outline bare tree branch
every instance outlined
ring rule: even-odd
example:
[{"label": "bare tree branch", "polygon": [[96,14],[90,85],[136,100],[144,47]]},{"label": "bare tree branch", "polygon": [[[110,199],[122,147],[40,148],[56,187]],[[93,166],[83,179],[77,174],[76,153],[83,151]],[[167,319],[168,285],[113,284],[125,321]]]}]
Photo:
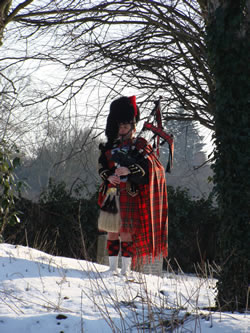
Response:
[{"label": "bare tree branch", "polygon": [[[205,30],[202,6],[202,1],[192,2],[186,0],[172,1],[153,1],[149,0],[137,1],[74,1],[45,0],[41,3],[29,0],[11,9],[5,24],[6,44],[16,39],[20,44],[20,36],[23,43],[13,54],[3,52],[0,63],[3,72],[24,63],[24,68],[29,68],[30,64],[41,71],[43,65],[53,64],[57,69],[56,83],[38,85],[27,97],[19,99],[21,108],[43,105],[49,117],[52,103],[54,110],[65,109],[71,105],[71,101],[88,89],[97,84],[111,93],[111,98],[127,89],[135,91],[138,96],[138,103],[146,113],[152,106],[152,99],[160,94],[164,96],[163,117],[167,119],[194,120],[213,131],[214,99],[214,82],[207,62],[206,47],[204,42]],[[184,108],[184,113],[177,112],[179,107]],[[105,114],[97,112],[99,119]],[[15,51],[15,42],[11,47]],[[96,124],[94,117],[92,122]]]}]

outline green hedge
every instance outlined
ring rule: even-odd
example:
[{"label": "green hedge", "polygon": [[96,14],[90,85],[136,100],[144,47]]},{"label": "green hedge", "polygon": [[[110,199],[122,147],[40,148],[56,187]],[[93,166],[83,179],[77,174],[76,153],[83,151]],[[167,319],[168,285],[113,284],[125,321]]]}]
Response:
[{"label": "green hedge", "polygon": [[205,264],[209,261],[211,264],[216,258],[216,252],[218,241],[218,233],[219,223],[218,210],[213,203],[213,199],[212,195],[207,199],[193,200],[189,194],[188,190],[179,188],[174,189],[173,187],[168,186],[169,220],[169,256],[170,264],[174,270],[179,270],[178,264],[184,272],[194,272],[197,268],[197,263],[201,268],[205,268]]},{"label": "green hedge", "polygon": [[[27,245],[31,247],[39,249],[51,254],[69,257],[86,259],[96,261],[96,249],[98,235],[97,222],[99,211],[97,203],[97,193],[91,198],[87,200],[73,196],[66,188],[64,183],[55,184],[51,181],[47,189],[41,194],[39,203],[34,203],[23,198],[19,199],[16,203],[16,209],[22,212],[20,216],[21,223],[16,225],[7,227],[4,234],[5,241],[15,244]],[[179,188],[175,189],[169,185],[168,190],[169,214],[169,258],[171,266],[174,270],[178,270],[178,264],[184,272],[194,272],[197,262],[203,267],[207,260],[211,262],[216,259],[217,234],[219,224],[217,208],[214,207],[212,198],[196,200],[192,200],[187,190]]]},{"label": "green hedge", "polygon": [[75,258],[95,260],[97,239],[98,232],[96,223],[98,214],[97,199],[95,194],[90,200],[74,197],[66,188],[64,183],[55,184],[57,183],[50,182],[48,189],[43,192],[38,203],[32,202],[23,198],[19,199],[16,203],[16,207],[21,213],[20,215],[21,223],[14,226],[8,226],[5,231],[4,236],[5,241],[16,244],[27,245],[31,247],[45,251],[50,254]]}]

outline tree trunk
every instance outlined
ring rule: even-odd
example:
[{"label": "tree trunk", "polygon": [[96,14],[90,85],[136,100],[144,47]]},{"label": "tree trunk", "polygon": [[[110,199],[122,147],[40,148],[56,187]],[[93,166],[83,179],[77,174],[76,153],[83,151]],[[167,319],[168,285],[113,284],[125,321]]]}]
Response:
[{"label": "tree trunk", "polygon": [[[218,194],[218,202],[221,214],[220,256],[222,271],[217,285],[218,289],[217,305],[224,310],[235,310],[246,309],[248,288],[250,283],[250,197],[250,183],[249,170],[250,142],[249,137],[250,129],[249,120],[250,98],[250,73],[249,12],[249,1],[238,1],[232,0],[222,1],[202,1],[203,11],[207,16],[207,42],[209,62],[214,76],[215,92],[215,132],[214,136],[216,144],[214,170],[214,178],[215,188]],[[204,6],[206,2],[206,11]]]},{"label": "tree trunk", "polygon": [[9,10],[12,2],[12,0],[1,0],[0,3],[0,46],[2,45],[3,33],[5,26],[8,15]]}]

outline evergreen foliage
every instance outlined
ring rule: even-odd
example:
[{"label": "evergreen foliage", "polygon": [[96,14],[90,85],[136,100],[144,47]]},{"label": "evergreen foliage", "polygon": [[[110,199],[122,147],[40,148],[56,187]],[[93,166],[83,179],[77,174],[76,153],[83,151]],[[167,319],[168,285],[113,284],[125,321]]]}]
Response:
[{"label": "evergreen foliage", "polygon": [[19,199],[15,206],[22,211],[20,226],[9,226],[6,230],[4,235],[6,240],[15,244],[27,245],[47,252],[48,253],[55,255],[92,260],[95,260],[96,256],[97,224],[97,216],[98,212],[96,195],[89,199],[85,199],[75,196],[66,189],[66,186],[64,182],[57,183],[50,179],[49,184],[40,197],[39,203],[35,203],[23,198]]},{"label": "evergreen foliage", "polygon": [[202,270],[205,268],[206,263],[215,261],[218,239],[217,237],[219,225],[218,212],[218,208],[214,206],[212,193],[207,199],[203,198],[193,201],[187,189],[177,188],[175,189],[168,185],[169,222],[169,259],[172,267],[177,271],[179,266],[184,272],[195,272],[198,264]]},{"label": "evergreen foliage", "polygon": [[220,209],[220,251],[222,270],[218,284],[218,306],[228,310],[245,309],[247,302],[247,295],[250,282],[250,252],[249,248],[250,238],[250,183],[249,170],[250,142],[249,138],[250,130],[249,118],[250,98],[250,65],[249,56],[250,52],[249,31],[249,26],[246,21],[246,1],[228,1],[221,4],[215,12],[210,13],[207,29],[207,43],[209,60],[215,83],[215,103],[216,107],[214,115],[215,125],[215,132],[214,136],[216,145],[215,156],[215,162],[213,166],[215,188],[217,192],[217,198]]}]

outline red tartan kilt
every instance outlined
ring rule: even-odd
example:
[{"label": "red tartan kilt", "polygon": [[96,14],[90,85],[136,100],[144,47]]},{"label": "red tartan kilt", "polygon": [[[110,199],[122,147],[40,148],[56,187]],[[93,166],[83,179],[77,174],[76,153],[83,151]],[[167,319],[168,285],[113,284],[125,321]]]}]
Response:
[{"label": "red tartan kilt", "polygon": [[[139,193],[137,196],[133,197],[128,194],[126,188],[126,183],[120,182],[120,210],[122,226],[121,224],[121,232],[127,232],[132,235],[133,243],[133,264],[135,264],[137,258],[142,258],[145,262],[151,259],[153,260],[160,255],[167,256],[167,247],[168,243],[167,234],[168,221],[167,216],[168,210],[165,171],[159,160],[151,153],[152,149],[149,146],[145,148],[145,141],[142,142],[142,148],[149,152],[148,156],[149,168],[149,184],[143,185],[139,185]],[[105,197],[101,188],[99,193],[98,204],[101,206]],[[111,152],[108,150],[107,155],[108,159],[110,159]],[[112,186],[110,183],[108,187]]]},{"label": "red tartan kilt", "polygon": [[128,194],[126,190],[126,183],[121,182],[120,185],[120,212],[122,224],[121,229],[122,232],[128,232],[133,233],[134,229],[134,225],[140,220],[139,208],[139,204],[140,200],[139,193],[137,196],[133,197]]}]

